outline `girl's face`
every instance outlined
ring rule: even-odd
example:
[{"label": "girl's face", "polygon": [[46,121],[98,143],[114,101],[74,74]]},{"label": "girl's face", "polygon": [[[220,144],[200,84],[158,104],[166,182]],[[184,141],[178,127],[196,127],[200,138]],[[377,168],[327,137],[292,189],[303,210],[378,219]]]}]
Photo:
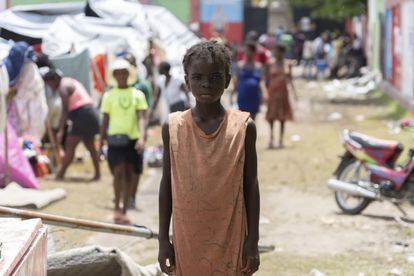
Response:
[{"label": "girl's face", "polygon": [[224,66],[220,63],[216,62],[211,58],[202,58],[200,59],[194,59],[189,65],[187,69],[187,73],[185,77],[186,84],[198,102],[203,103],[213,103],[219,101],[225,89],[228,87],[231,77],[226,71]]}]

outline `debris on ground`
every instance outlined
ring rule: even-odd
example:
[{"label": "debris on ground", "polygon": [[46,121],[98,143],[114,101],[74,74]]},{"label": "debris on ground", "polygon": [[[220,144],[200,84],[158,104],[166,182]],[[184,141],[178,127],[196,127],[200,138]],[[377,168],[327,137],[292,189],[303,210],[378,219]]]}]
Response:
[{"label": "debris on ground", "polygon": [[316,269],[312,269],[310,273],[311,276],[325,276],[325,274],[320,271]]},{"label": "debris on ground", "polygon": [[334,112],[330,114],[327,119],[329,120],[327,121],[337,121],[342,119],[343,117],[344,116],[340,113],[338,112]]},{"label": "debris on ground", "polygon": [[408,263],[413,264],[414,264],[414,255],[410,255],[409,257],[408,255],[406,259]]},{"label": "debris on ground", "polygon": [[388,272],[388,275],[396,276],[400,276],[403,275],[403,271],[402,273],[401,269],[397,268],[394,268]]},{"label": "debris on ground", "polygon": [[355,119],[357,122],[361,122],[365,120],[365,116],[363,115],[357,115],[356,117],[355,115]]},{"label": "debris on ground", "polygon": [[296,142],[302,141],[301,140],[301,136],[297,134],[291,136],[291,141]]}]

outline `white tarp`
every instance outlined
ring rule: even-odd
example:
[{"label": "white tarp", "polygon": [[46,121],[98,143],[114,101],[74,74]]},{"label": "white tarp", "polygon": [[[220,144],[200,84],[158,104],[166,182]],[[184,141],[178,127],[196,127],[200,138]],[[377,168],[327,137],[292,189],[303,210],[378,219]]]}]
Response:
[{"label": "white tarp", "polygon": [[193,33],[169,11],[163,7],[157,6],[139,4],[135,1],[119,0],[90,0],[89,3],[92,10],[100,17],[109,19],[113,21],[133,27],[141,36],[141,40],[145,40],[151,37],[157,38],[162,49],[168,49],[166,59],[174,65],[181,64],[182,58],[186,50],[191,46],[199,41],[198,37]]},{"label": "white tarp", "polygon": [[9,87],[9,83],[8,74],[6,69],[4,65],[1,65],[1,61],[0,63],[0,134],[1,134],[5,131],[6,121],[6,96],[8,92]]},{"label": "white tarp", "polygon": [[150,37],[156,38],[162,49],[168,49],[166,58],[174,65],[180,64],[186,49],[200,40],[191,31],[170,12],[163,7],[140,4],[136,1],[118,0],[88,0],[91,10],[101,18],[85,16],[83,9],[86,7],[82,4],[52,4],[23,6],[0,13],[0,27],[25,36],[43,39],[45,51],[52,56],[68,52],[73,43],[76,50],[88,48],[93,54],[96,48],[99,53],[108,49],[112,51],[130,46],[139,60],[144,57],[147,41]]},{"label": "white tarp", "polygon": [[0,13],[0,27],[12,32],[16,33],[33,38],[37,38],[41,39],[57,16],[41,15],[34,13],[20,11],[8,10]]},{"label": "white tarp", "polygon": [[140,38],[140,34],[136,32],[133,28],[117,24],[104,19],[89,17],[81,15],[75,16],[61,16],[57,18],[43,38],[42,50],[47,54],[51,56],[58,56],[69,52],[72,47],[76,48],[76,52],[82,51],[88,49],[92,55],[97,53],[114,52],[131,47],[143,49],[143,42]]},{"label": "white tarp", "polygon": [[199,38],[192,32],[170,12],[163,7],[147,5],[143,7],[148,15],[147,19],[148,19],[152,31],[156,36],[159,39],[161,48],[169,50],[166,53],[166,58],[175,65],[181,65],[182,59],[187,49],[199,41]]},{"label": "white tarp", "polygon": [[107,18],[112,20],[112,22],[126,26],[133,26],[135,30],[143,36],[142,39],[148,38],[150,34],[150,27],[146,19],[146,15],[144,10],[144,6],[138,3],[138,1],[132,2],[127,1],[123,0],[89,0],[88,2],[92,10],[101,18]]},{"label": "white tarp", "polygon": [[0,0],[0,12],[6,10],[8,7],[8,0]]}]

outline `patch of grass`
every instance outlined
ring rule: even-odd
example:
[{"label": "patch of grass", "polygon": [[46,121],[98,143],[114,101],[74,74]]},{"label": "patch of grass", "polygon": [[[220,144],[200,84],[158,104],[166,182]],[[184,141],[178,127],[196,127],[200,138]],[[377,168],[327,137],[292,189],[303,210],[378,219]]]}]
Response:
[{"label": "patch of grass", "polygon": [[396,101],[392,99],[383,92],[379,90],[377,90],[372,93],[370,97],[377,105],[381,105],[385,107],[385,111],[383,115],[381,115],[382,120],[383,119],[387,119],[398,120],[406,117],[412,115],[410,112],[403,107]]},{"label": "patch of grass", "polygon": [[332,255],[313,257],[309,257],[280,253],[270,253],[261,256],[261,269],[257,275],[263,276],[266,275],[283,275],[285,276],[310,275],[311,270],[316,269],[328,275],[334,275],[353,276],[362,273],[366,276],[371,275],[387,275],[390,270],[397,268],[403,272],[403,275],[413,275],[414,271],[414,267],[407,263],[404,256],[395,256],[391,259],[376,257],[366,253],[359,253],[336,255]]},{"label": "patch of grass", "polygon": [[11,0],[10,3],[11,6],[26,5],[42,4],[47,3],[67,2],[86,2],[83,0]]}]

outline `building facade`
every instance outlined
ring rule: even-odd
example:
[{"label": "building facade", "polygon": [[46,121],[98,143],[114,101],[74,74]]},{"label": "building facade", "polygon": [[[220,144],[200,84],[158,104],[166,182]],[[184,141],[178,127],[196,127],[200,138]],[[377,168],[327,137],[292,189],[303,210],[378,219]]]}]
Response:
[{"label": "building facade", "polygon": [[383,80],[381,87],[385,92],[398,101],[405,107],[414,111],[414,16],[414,0],[368,0],[368,24],[369,36],[367,52],[371,69],[382,74]]}]

